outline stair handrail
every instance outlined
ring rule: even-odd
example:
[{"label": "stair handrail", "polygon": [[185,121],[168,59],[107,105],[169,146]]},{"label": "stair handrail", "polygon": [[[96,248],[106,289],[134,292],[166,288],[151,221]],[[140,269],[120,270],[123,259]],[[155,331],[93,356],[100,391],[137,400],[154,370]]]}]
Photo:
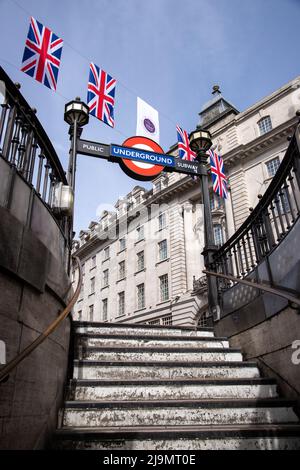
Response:
[{"label": "stair handrail", "polygon": [[269,286],[263,283],[259,283],[252,280],[241,279],[231,275],[216,272],[207,270],[203,270],[202,272],[209,276],[213,276],[217,277],[237,283],[240,283],[269,293],[274,294],[287,300],[292,303],[297,304],[300,308],[300,298],[292,295],[283,290],[283,288]]},{"label": "stair handrail", "polygon": [[43,343],[52,332],[56,330],[56,329],[69,314],[72,310],[79,296],[82,284],[83,275],[82,274],[82,267],[80,261],[78,257],[72,257],[76,262],[78,269],[79,274],[78,283],[75,291],[69,303],[65,308],[53,322],[29,345],[20,353],[0,370],[0,383],[4,381],[8,376],[12,370],[16,367],[27,357],[41,344]]},{"label": "stair handrail", "polygon": [[[260,262],[267,258],[291,230],[300,217],[300,124],[298,124],[292,137],[285,155],[277,171],[264,194],[258,196],[260,200],[254,209],[250,208],[251,213],[234,234],[214,253],[212,262],[206,267],[208,271],[225,275],[233,275],[239,281],[253,272]],[[221,288],[224,291],[232,286],[223,282]]]}]

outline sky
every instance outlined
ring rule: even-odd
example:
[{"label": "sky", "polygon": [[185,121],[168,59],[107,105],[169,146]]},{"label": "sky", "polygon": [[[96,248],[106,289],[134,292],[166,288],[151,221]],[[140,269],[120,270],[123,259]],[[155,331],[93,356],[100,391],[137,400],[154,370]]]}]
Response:
[{"label": "sky", "polygon": [[[82,138],[108,144],[113,143],[119,144],[136,133],[136,100],[138,96],[158,110],[160,122],[160,144],[166,152],[176,141],[176,123],[189,132],[196,127],[201,106],[211,98],[212,85],[218,84],[224,97],[242,111],[300,74],[299,50],[300,0],[83,0],[0,0],[0,64],[14,81],[21,83],[21,91],[31,106],[38,109],[37,115],[50,138],[66,170],[69,146],[68,126],[64,121],[64,105],[78,95],[86,102],[89,63],[93,61],[116,79],[115,129],[111,128],[93,117],[83,131]],[[75,204],[75,232],[87,228],[91,220],[96,220],[103,209],[111,209],[120,196],[125,196],[138,182],[128,177],[117,164],[84,156],[78,156]],[[31,15],[65,40],[56,93],[20,71],[20,66]],[[152,183],[141,183],[149,189]]]}]

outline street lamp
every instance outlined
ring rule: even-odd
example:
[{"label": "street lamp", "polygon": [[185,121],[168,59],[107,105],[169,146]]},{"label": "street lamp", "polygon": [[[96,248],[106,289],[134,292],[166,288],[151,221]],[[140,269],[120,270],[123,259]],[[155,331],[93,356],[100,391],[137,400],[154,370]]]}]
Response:
[{"label": "street lamp", "polygon": [[[70,216],[69,221],[69,233],[71,244],[74,235],[73,231],[74,209],[75,185],[76,164],[77,154],[77,140],[80,136],[82,131],[82,127],[88,123],[89,119],[89,107],[77,97],[76,97],[74,101],[69,102],[65,106],[64,120],[70,125],[69,132],[71,143],[69,154],[69,161],[67,178],[68,184],[71,189],[70,193],[72,193],[73,197],[69,194],[62,195],[66,200],[69,195],[69,203],[72,199],[72,206],[68,215]],[[69,271],[70,269],[70,262],[71,256],[69,262]]]},{"label": "street lamp", "polygon": [[77,139],[80,135],[82,131],[82,127],[88,123],[89,119],[89,107],[85,103],[81,101],[79,97],[76,97],[75,100],[70,102],[65,105],[64,119],[70,126],[69,134],[70,134],[71,143],[68,172],[68,182],[72,189],[75,190],[75,175],[76,169],[77,147]]},{"label": "street lamp", "polygon": [[[211,136],[210,132],[199,127],[197,127],[195,131],[191,132],[189,138],[191,148],[196,154],[196,159],[200,165],[200,178],[202,195],[204,210],[204,228],[205,244],[203,252],[205,268],[208,269],[210,264],[213,260],[213,256],[217,249],[214,238],[213,226],[212,221],[208,183],[207,163],[208,157],[207,152],[210,148],[212,144]],[[209,308],[214,320],[218,320],[219,318],[220,309],[218,303],[218,296],[216,278],[212,276],[208,276],[207,279]]]}]

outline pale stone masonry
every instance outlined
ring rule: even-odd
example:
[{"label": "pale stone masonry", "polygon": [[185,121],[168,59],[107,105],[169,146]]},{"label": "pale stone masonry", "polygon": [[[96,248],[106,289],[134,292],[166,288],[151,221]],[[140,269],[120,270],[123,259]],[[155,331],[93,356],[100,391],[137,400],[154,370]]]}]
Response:
[{"label": "pale stone masonry", "polygon": [[[148,191],[138,184],[126,197],[119,199],[115,205],[115,211],[104,212],[98,221],[91,223],[88,229],[80,232],[79,239],[74,245],[74,252],[80,257],[85,270],[82,294],[74,309],[74,319],[79,320],[184,325],[193,325],[207,314],[206,296],[193,296],[193,278],[200,279],[204,267],[201,253],[204,247],[203,214],[201,203],[200,184],[189,176],[173,173],[162,173],[153,182],[153,189]],[[213,147],[223,158],[230,186],[228,199],[224,201],[213,195],[211,204],[216,242],[221,244],[230,237],[249,215],[249,209],[257,204],[259,194],[263,194],[276,171],[288,146],[287,137],[292,134],[298,120],[295,114],[300,107],[300,76],[241,113],[223,97],[215,87],[212,100],[204,105],[200,113],[200,124],[212,133]],[[168,152],[176,155],[178,149],[175,144]],[[163,241],[163,259],[159,249]]]}]

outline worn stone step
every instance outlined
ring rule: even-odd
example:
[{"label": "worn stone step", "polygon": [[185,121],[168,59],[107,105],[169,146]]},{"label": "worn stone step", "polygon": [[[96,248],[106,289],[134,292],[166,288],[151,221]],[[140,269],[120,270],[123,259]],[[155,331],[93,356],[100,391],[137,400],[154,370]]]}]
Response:
[{"label": "worn stone step", "polygon": [[123,426],[125,422],[127,426],[159,426],[170,425],[179,426],[183,424],[188,425],[256,424],[269,423],[285,423],[298,422],[298,418],[291,407],[296,403],[280,399],[244,399],[234,400],[228,399],[214,400],[183,400],[161,401],[106,402],[71,401],[65,403],[63,426],[81,426],[85,427],[92,426]]},{"label": "worn stone step", "polygon": [[73,377],[83,379],[156,379],[195,378],[259,378],[260,374],[258,369],[256,363],[244,362],[228,362],[224,363],[216,362],[163,362],[135,362],[127,363],[123,362],[107,361],[75,360],[74,362]]},{"label": "worn stone step", "polygon": [[83,346],[92,347],[112,347],[116,346],[121,347],[145,347],[186,348],[229,348],[229,342],[226,338],[192,337],[184,337],[172,336],[168,338],[160,336],[139,336],[132,337],[117,335],[84,334],[83,334],[81,335],[77,335],[77,347]]},{"label": "worn stone step", "polygon": [[90,333],[109,334],[133,336],[137,335],[142,336],[154,335],[159,336],[189,336],[214,337],[213,328],[205,327],[199,328],[170,326],[166,327],[155,325],[126,324],[91,322],[78,322],[74,322],[75,332],[79,334],[82,333]]},{"label": "worn stone step", "polygon": [[62,428],[56,432],[53,448],[68,449],[93,449],[106,450],[110,449],[127,450],[194,450],[232,450],[236,449],[243,450],[300,450],[300,425],[248,425],[200,426],[183,426],[174,428],[174,426],[125,427],[115,428],[102,427],[96,428],[87,427],[71,428]]},{"label": "worn stone step", "polygon": [[222,349],[218,348],[206,348],[202,349],[192,348],[181,348],[180,350],[177,348],[144,348],[140,347],[136,348],[110,347],[101,348],[97,347],[87,347],[77,351],[79,355],[78,359],[109,361],[126,361],[130,362],[135,361],[173,361],[171,362],[180,361],[194,362],[197,361],[242,361],[243,359],[240,350],[227,348]]},{"label": "worn stone step", "polygon": [[182,379],[160,380],[87,380],[80,379],[71,381],[69,391],[69,400],[85,400],[89,401],[100,400],[108,401],[121,400],[150,400],[155,399],[168,400],[211,398],[264,398],[277,396],[277,387],[276,383],[273,379],[256,378],[252,379]]}]

